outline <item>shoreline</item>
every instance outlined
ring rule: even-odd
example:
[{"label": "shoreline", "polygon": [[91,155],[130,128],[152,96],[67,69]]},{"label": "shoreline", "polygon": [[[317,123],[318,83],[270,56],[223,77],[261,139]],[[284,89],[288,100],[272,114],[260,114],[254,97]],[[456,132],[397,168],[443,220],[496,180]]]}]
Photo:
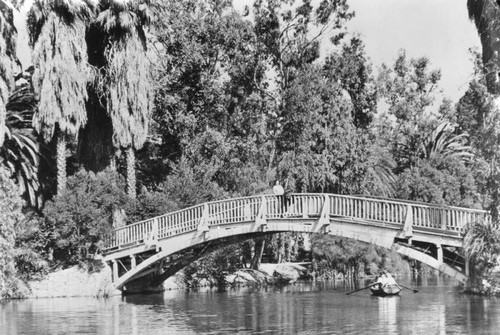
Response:
[{"label": "shoreline", "polygon": [[[90,297],[101,298],[125,294],[122,291],[113,289],[111,280],[112,276],[112,271],[110,267],[104,266],[97,271],[90,272],[86,269],[78,266],[74,266],[70,268],[56,271],[49,274],[43,279],[39,281],[33,281],[28,283],[30,292],[24,299],[56,298],[77,297]],[[226,282],[228,287],[245,286],[256,286],[282,284],[288,284],[296,281],[307,272],[307,269],[298,263],[283,263],[279,264],[269,263],[263,263],[260,270],[244,269],[240,269],[233,273],[226,275]],[[214,283],[206,279],[200,279],[195,286],[190,286],[183,282],[182,274],[180,272],[164,281],[159,291],[180,290],[186,290],[201,287],[214,287]]]}]

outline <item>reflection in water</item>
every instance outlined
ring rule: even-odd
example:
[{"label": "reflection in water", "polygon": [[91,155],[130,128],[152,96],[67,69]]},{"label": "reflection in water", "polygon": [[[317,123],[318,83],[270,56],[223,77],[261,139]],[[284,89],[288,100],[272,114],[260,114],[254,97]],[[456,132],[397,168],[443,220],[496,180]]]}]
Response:
[{"label": "reflection in water", "polygon": [[398,334],[397,327],[397,307],[399,300],[400,296],[391,296],[389,297],[378,297],[379,325],[383,330],[385,334]]},{"label": "reflection in water", "polygon": [[[101,334],[207,334],[262,333],[283,334],[298,333],[337,334],[361,334],[365,333],[388,334],[480,334],[496,333],[500,326],[500,300],[459,294],[453,287],[454,283],[444,278],[440,281],[431,278],[423,280],[417,295],[404,290],[399,297],[380,298],[371,296],[366,290],[347,296],[345,288],[328,283],[305,283],[282,287],[238,289],[221,292],[207,290],[198,292],[169,291],[164,294],[122,297],[116,297],[106,300],[77,298],[16,301],[0,304],[0,332],[8,334],[69,334],[78,333]],[[408,287],[416,283],[405,283]]]}]

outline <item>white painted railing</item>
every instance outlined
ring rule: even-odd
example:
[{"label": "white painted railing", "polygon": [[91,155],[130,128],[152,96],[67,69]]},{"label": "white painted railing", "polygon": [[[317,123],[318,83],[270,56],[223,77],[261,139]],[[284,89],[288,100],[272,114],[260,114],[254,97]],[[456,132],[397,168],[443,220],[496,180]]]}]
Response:
[{"label": "white painted railing", "polygon": [[290,219],[301,218],[317,218],[326,213],[329,218],[344,217],[359,221],[363,221],[405,226],[410,225],[412,229],[434,229],[443,231],[462,232],[467,224],[484,220],[490,220],[487,211],[453,207],[446,207],[420,203],[354,196],[347,196],[331,194],[293,194],[285,201],[283,197],[272,195],[255,196],[211,202],[184,209],[116,229],[109,238],[104,240],[104,251],[144,243],[153,243],[153,241],[197,230],[208,230],[213,226],[253,221],[260,219],[270,220],[284,218]]}]

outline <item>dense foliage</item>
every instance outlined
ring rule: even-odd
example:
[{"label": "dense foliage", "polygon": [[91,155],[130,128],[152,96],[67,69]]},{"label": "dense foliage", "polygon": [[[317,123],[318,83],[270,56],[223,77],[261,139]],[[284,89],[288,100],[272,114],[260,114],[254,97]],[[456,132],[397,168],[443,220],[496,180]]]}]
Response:
[{"label": "dense foliage", "polygon": [[21,198],[18,186],[10,179],[10,175],[5,168],[0,167],[0,259],[0,299],[18,297],[20,293],[21,283],[18,277],[17,270],[15,266],[15,248],[16,230],[17,226],[21,225],[24,218],[22,212],[23,202]]}]

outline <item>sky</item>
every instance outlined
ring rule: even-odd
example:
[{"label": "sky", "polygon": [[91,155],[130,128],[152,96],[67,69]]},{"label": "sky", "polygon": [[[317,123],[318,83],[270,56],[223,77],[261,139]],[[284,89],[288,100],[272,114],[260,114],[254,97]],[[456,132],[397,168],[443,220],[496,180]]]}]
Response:
[{"label": "sky", "polygon": [[[347,0],[350,7],[355,11],[356,15],[348,24],[349,32],[358,34],[364,42],[366,47],[366,52],[373,64],[375,70],[383,63],[392,64],[396,58],[400,49],[405,49],[409,57],[418,57],[425,56],[430,59],[432,69],[440,69],[442,74],[440,85],[443,91],[443,96],[447,97],[456,103],[466,90],[472,74],[472,64],[470,57],[469,48],[474,47],[480,49],[480,42],[473,23],[468,18],[466,0]],[[30,64],[30,57],[27,46],[27,37],[21,16],[16,15],[16,24],[19,30],[18,55],[25,68]],[[235,8],[243,8],[243,3],[248,3],[248,0],[234,0]]]},{"label": "sky", "polygon": [[426,56],[430,61],[432,69],[441,69],[442,76],[440,85],[443,90],[443,95],[457,102],[467,89],[473,69],[469,48],[474,47],[480,50],[480,41],[474,25],[468,17],[466,4],[467,0],[347,0],[350,7],[355,11],[356,15],[349,24],[349,31],[358,33],[365,44],[367,54],[372,61],[374,68],[378,68],[382,63],[393,64],[400,49],[405,49],[409,57],[419,57]]}]

